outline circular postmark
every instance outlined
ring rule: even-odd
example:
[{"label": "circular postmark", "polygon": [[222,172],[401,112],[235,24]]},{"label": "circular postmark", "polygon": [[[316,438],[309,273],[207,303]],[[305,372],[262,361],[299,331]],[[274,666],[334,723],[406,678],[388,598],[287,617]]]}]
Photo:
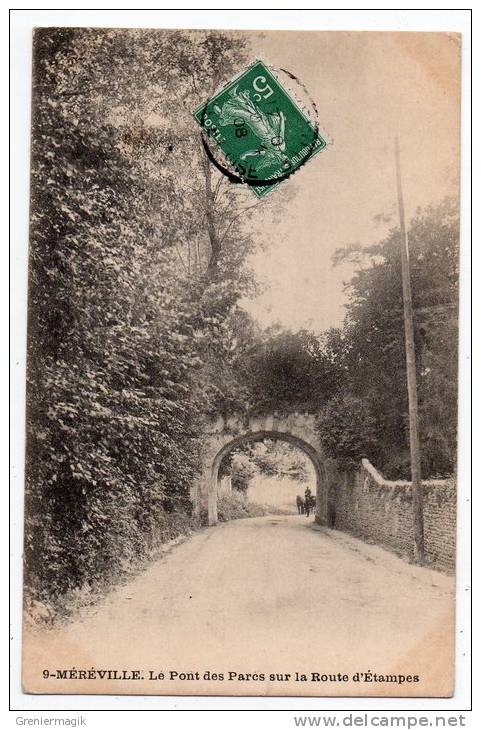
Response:
[{"label": "circular postmark", "polygon": [[246,71],[216,94],[194,114],[201,128],[202,145],[210,162],[234,184],[245,184],[254,188],[259,197],[267,191],[292,175],[312,158],[316,153],[325,148],[327,142],[320,136],[317,107],[304,85],[295,75],[284,69],[272,69],[261,62],[257,62]]}]

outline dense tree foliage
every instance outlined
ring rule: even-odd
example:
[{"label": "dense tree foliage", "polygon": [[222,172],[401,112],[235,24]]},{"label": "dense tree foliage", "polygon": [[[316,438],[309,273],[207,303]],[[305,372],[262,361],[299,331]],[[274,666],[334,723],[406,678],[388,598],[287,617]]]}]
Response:
[{"label": "dense tree foliage", "polygon": [[[403,308],[399,243],[399,231],[394,228],[382,242],[367,248],[351,247],[338,252],[336,261],[352,260],[357,264],[357,270],[348,286],[349,298],[345,323],[339,334],[339,363],[344,374],[343,393],[361,400],[369,418],[374,420],[377,444],[371,452],[388,476],[409,478],[409,431],[404,342]],[[410,264],[415,322],[423,472],[426,477],[452,473],[455,467],[457,404],[457,339],[458,227],[457,208],[454,201],[446,200],[440,205],[417,213],[409,228]],[[345,419],[345,406],[336,400],[339,410],[330,406],[320,416],[320,437],[330,439],[326,425],[329,420],[333,429],[341,429]],[[357,438],[359,454],[365,452],[365,433],[361,420]],[[349,458],[354,443],[344,451],[339,445],[339,458]],[[355,429],[351,429],[351,438],[355,441]]]},{"label": "dense tree foliage", "polygon": [[320,336],[306,330],[291,332],[278,327],[272,327],[260,332],[252,333],[251,338],[237,354],[233,367],[237,381],[243,386],[245,399],[251,412],[292,411],[311,411],[321,406],[334,394],[339,390],[343,375],[342,369],[339,365],[338,334],[334,329]]},{"label": "dense tree foliage", "polygon": [[367,401],[351,395],[343,395],[339,394],[330,399],[320,412],[317,421],[317,425],[324,453],[328,457],[336,460],[338,467],[342,470],[349,470],[358,468],[360,460],[365,457],[377,464],[380,455],[382,439],[382,435],[372,414]]},{"label": "dense tree foliage", "polygon": [[[290,332],[276,326],[262,332],[249,322],[241,322],[237,330],[237,346],[225,372],[231,372],[232,392],[249,412],[304,411],[319,413],[319,433],[327,453],[345,466],[358,462],[360,456],[367,456],[391,478],[409,478],[409,429],[405,357],[401,267],[398,229],[392,229],[385,239],[369,247],[352,246],[336,252],[335,263],[350,261],[357,269],[347,285],[348,299],[344,324],[318,335],[308,331]],[[446,200],[439,205],[418,211],[409,228],[410,262],[414,309],[423,475],[430,476],[452,474],[455,468],[457,404],[457,318],[459,234],[456,201]]]},{"label": "dense tree foliage", "polygon": [[[245,66],[248,53],[243,36],[224,33],[85,29],[38,29],[34,41],[28,367],[27,466],[25,564],[31,594],[44,599],[117,573],[187,524],[191,518],[190,490],[198,470],[202,418],[212,413],[308,410],[319,414],[319,430],[329,454],[350,463],[365,453],[391,476],[406,475],[407,417],[398,231],[373,247],[340,251],[337,260],[356,260],[359,268],[349,284],[349,301],[345,326],[319,335],[274,327],[264,331],[238,306],[241,298],[257,290],[245,259],[260,243],[256,236],[256,217],[261,210],[264,225],[282,203],[276,195],[256,202],[248,190],[227,183],[208,163],[190,112],[225,80]],[[448,203],[419,213],[410,228],[412,278],[416,321],[424,473],[443,474],[454,469],[456,438],[456,325],[458,234],[454,205]],[[250,460],[267,473],[279,455],[258,454]],[[241,482],[248,485],[249,467],[245,463]]]},{"label": "dense tree foliage", "polygon": [[258,472],[267,476],[275,476],[279,478],[290,478],[299,481],[306,481],[309,474],[309,466],[312,466],[308,458],[301,449],[285,441],[268,439],[264,441],[255,443],[251,449],[250,457]]},{"label": "dense tree foliage", "polygon": [[310,462],[307,456],[297,447],[285,441],[280,440],[264,439],[263,441],[249,442],[244,443],[234,448],[224,457],[219,469],[219,478],[230,475],[232,487],[239,491],[246,492],[252,479],[256,476],[261,475],[269,477],[288,478],[303,482],[308,479]]},{"label": "dense tree foliage", "polygon": [[199,418],[215,395],[210,363],[220,361],[230,345],[237,300],[249,291],[253,281],[242,263],[253,246],[248,195],[209,170],[190,111],[226,76],[238,70],[245,57],[244,40],[224,34],[107,30],[41,29],[35,33],[34,60],[32,150],[27,477],[25,558],[28,581],[34,595],[48,596],[116,572],[181,526],[191,511],[190,489],[198,468]]}]

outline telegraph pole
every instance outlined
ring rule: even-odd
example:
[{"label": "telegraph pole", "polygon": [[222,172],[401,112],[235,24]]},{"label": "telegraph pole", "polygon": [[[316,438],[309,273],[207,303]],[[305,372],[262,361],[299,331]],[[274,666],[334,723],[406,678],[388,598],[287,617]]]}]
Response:
[{"label": "telegraph pole", "polygon": [[418,401],[417,392],[412,299],[409,262],[408,236],[406,231],[401,177],[399,141],[397,136],[395,142],[395,150],[398,208],[399,210],[403,300],[406,362],[408,397],[409,404],[410,448],[413,518],[414,526],[415,556],[418,563],[423,565],[424,559],[424,535],[423,500],[421,478],[421,463],[420,454],[418,418]]}]

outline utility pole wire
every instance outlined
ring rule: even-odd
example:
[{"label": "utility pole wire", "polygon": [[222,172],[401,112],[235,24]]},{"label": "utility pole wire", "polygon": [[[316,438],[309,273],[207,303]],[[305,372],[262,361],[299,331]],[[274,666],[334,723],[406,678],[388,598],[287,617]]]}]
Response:
[{"label": "utility pole wire", "polygon": [[406,229],[401,175],[399,141],[397,136],[395,142],[396,175],[400,230],[400,244],[402,271],[402,279],[407,379],[409,410],[410,455],[411,467],[412,497],[415,550],[415,556],[418,563],[423,565],[425,556],[424,535],[423,500],[421,477],[421,460],[420,456],[418,402],[417,391],[412,297],[409,264],[409,257],[408,238]]}]

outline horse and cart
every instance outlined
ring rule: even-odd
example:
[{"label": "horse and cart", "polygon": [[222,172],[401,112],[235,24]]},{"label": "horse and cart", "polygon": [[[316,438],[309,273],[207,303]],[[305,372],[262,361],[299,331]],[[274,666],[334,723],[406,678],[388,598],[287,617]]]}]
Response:
[{"label": "horse and cart", "polygon": [[296,504],[299,515],[304,514],[309,517],[310,514],[314,509],[316,502],[315,498],[312,494],[309,488],[306,488],[304,498],[297,494],[296,500]]}]

